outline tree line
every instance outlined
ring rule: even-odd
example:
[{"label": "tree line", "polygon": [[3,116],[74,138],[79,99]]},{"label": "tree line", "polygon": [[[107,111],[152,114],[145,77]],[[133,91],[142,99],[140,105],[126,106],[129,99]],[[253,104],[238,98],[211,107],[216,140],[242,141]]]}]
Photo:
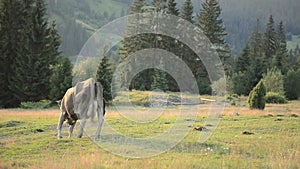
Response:
[{"label": "tree line", "polygon": [[266,83],[267,92],[275,92],[285,96],[289,99],[297,99],[300,95],[299,88],[300,90],[300,52],[298,48],[293,51],[288,52],[284,25],[281,20],[277,25],[277,27],[272,15],[270,15],[263,32],[262,30],[260,21],[258,18],[257,20],[247,44],[239,56],[234,59],[233,70],[227,81],[231,82],[232,86],[231,92],[241,95],[248,95],[254,86],[262,79]]},{"label": "tree line", "polygon": [[[46,12],[46,5],[44,0],[0,0],[0,6],[1,10],[0,15],[0,89],[0,107],[17,107],[23,101],[39,101],[45,99],[55,100],[61,98],[66,90],[72,85],[72,72],[73,66],[68,58],[64,57],[60,52],[61,38],[57,31],[55,21],[49,21]],[[146,9],[155,12],[166,13],[181,17],[202,29],[204,33],[209,39],[218,53],[226,71],[227,89],[230,93],[235,93],[241,95],[248,95],[255,85],[263,79],[266,86],[267,91],[280,93],[290,99],[297,99],[300,95],[300,60],[299,47],[292,51],[287,51],[284,24],[280,22],[276,24],[272,15],[263,31],[260,20],[257,21],[246,46],[237,57],[233,57],[225,40],[227,35],[225,26],[221,17],[222,10],[217,0],[207,0],[202,3],[200,12],[195,16],[192,0],[185,0],[180,10],[175,0],[153,0],[150,4],[145,0],[135,0],[130,7],[130,14],[143,13]],[[164,49],[179,56],[190,68],[195,77],[201,94],[211,94],[212,86],[205,67],[195,54],[188,46],[177,40],[163,35],[149,34],[142,34],[126,38],[122,42],[122,46],[118,51],[121,62],[131,54],[144,48],[159,48]],[[148,69],[135,76],[130,85],[130,89],[145,90],[179,91],[179,87],[171,76],[165,72],[157,69]],[[104,95],[107,100],[111,100],[111,82],[113,69],[107,55],[111,51],[101,53],[104,57],[98,68],[96,79],[101,82],[106,90]],[[137,25],[136,21],[129,21],[127,27],[128,32]],[[184,72],[177,70],[178,75],[184,76]]]},{"label": "tree line", "polygon": [[[266,90],[271,91],[277,83],[283,82],[280,90],[275,91],[287,96],[290,99],[296,99],[300,96],[299,91],[300,82],[299,69],[299,48],[289,52],[287,49],[287,45],[284,25],[282,20],[277,25],[272,15],[270,15],[268,22],[263,30],[262,26],[258,18],[247,44],[240,54],[236,57],[232,56],[229,47],[225,40],[227,35],[221,15],[222,11],[220,6],[217,0],[207,0],[202,3],[200,11],[195,18],[191,0],[185,0],[181,9],[177,8],[176,0],[153,0],[150,5],[144,0],[135,0],[130,8],[130,13],[132,14],[145,12],[145,7],[150,6],[155,7],[151,9],[157,12],[164,12],[181,17],[199,27],[208,38],[216,49],[221,59],[226,72],[228,85],[227,90],[231,93],[235,93],[239,95],[249,95],[250,92],[260,80],[274,74],[281,75],[282,79],[268,85]],[[200,94],[211,94],[212,90],[210,81],[206,70],[201,61],[197,60],[194,53],[185,45],[171,38],[161,35],[144,34],[123,39],[123,47],[120,51],[121,58],[125,58],[136,51],[147,48],[159,48],[167,50],[179,56],[191,69],[197,81],[200,92]],[[164,91],[179,91],[178,87],[170,75],[155,69],[149,69],[138,74],[131,83],[130,89],[143,90],[152,90],[155,88],[159,88]],[[138,23],[135,21],[128,21],[127,29],[133,29]],[[179,69],[177,73],[181,73]]]},{"label": "tree line", "polygon": [[[214,46],[226,68],[228,68],[228,61],[231,53],[228,45],[225,40],[227,34],[222,19],[220,18],[221,10],[217,0],[213,0],[207,1],[202,4],[202,9],[195,18],[194,14],[193,5],[191,0],[186,0],[183,4],[181,9],[177,9],[177,4],[175,0],[153,0],[149,5],[146,0],[135,0],[130,7],[130,14],[133,14],[146,12],[165,13],[181,17],[186,20],[201,28],[205,34]],[[163,49],[175,54],[185,62],[190,68],[196,79],[201,94],[207,94],[211,93],[211,89],[208,74],[203,64],[196,54],[185,44],[173,38],[163,35],[145,34],[129,37],[123,40],[123,46],[119,52],[122,59],[126,58],[131,54],[142,49],[151,48],[158,48]],[[173,91],[180,91],[175,80],[170,75],[155,69],[147,69],[137,75],[131,82],[130,89],[143,90],[152,90],[159,87],[164,91],[166,90]],[[133,32],[137,26],[139,21],[128,21],[126,31]],[[177,70],[179,72],[176,72],[184,77],[184,72]]]}]

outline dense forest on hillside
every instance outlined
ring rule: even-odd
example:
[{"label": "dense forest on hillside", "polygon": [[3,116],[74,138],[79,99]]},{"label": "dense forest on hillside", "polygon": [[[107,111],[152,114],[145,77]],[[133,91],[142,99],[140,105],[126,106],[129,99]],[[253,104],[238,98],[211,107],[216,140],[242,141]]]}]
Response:
[{"label": "dense forest on hillside", "polygon": [[[63,38],[62,46],[61,48],[64,53],[72,56],[78,54],[83,44],[94,31],[114,19],[127,14],[130,5],[132,4],[133,0],[87,0],[83,1],[79,0],[47,0],[49,13],[52,18],[56,19],[59,31]],[[298,35],[300,34],[300,18],[298,17],[299,1],[297,0],[250,0],[221,0],[220,5],[222,9],[222,17],[228,33],[227,40],[233,53],[238,54],[245,45],[257,18],[263,23],[267,22],[269,15],[273,15],[277,23],[283,21],[286,28],[287,35],[291,34]],[[203,0],[191,0],[194,8],[194,17],[199,11]],[[180,10],[184,0],[176,0],[178,9],[179,7]]]}]

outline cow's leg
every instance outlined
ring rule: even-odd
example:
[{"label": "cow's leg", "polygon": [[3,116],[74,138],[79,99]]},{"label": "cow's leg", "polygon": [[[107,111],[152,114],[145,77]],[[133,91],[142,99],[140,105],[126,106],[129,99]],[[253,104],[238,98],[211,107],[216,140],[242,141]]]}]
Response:
[{"label": "cow's leg", "polygon": [[80,120],[80,131],[78,135],[78,138],[81,138],[83,134],[83,129],[85,125],[86,121],[86,118],[84,118]]},{"label": "cow's leg", "polygon": [[61,114],[57,128],[58,132],[58,138],[62,138],[62,133],[61,132],[63,123],[65,119],[64,113],[61,113]]},{"label": "cow's leg", "polygon": [[102,127],[104,120],[104,115],[102,114],[104,114],[103,110],[104,112],[103,108],[99,108],[101,109],[97,109],[98,124],[98,127],[95,139],[99,139],[100,137],[100,133],[102,129]]},{"label": "cow's leg", "polygon": [[76,120],[71,126],[70,124],[69,131],[69,138],[73,137],[72,136],[73,130],[76,124]]}]

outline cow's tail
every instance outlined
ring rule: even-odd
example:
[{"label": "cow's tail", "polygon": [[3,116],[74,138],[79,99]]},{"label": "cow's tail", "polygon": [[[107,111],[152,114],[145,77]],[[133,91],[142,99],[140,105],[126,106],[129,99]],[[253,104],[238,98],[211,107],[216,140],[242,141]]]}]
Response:
[{"label": "cow's tail", "polygon": [[98,92],[97,82],[94,83],[95,95],[95,99],[97,99],[98,94],[99,90]]}]

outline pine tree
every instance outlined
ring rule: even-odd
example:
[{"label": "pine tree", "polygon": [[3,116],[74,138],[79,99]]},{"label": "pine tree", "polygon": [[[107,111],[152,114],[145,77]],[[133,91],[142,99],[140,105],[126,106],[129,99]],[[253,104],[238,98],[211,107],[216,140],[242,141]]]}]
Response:
[{"label": "pine tree", "polygon": [[179,12],[180,13],[178,8],[177,7],[176,8],[177,4],[175,0],[168,0],[168,5],[167,3],[168,9],[168,14],[175,15],[175,16],[179,16]]},{"label": "pine tree", "polygon": [[263,73],[268,69],[265,67],[263,60],[263,39],[262,34],[260,30],[260,21],[258,18],[254,27],[248,42],[249,49],[249,53],[248,70],[246,71],[250,72],[251,76],[249,77],[250,83],[248,83],[252,86],[249,86],[251,89],[259,82],[262,77]]},{"label": "pine tree", "polygon": [[182,18],[192,23],[194,23],[193,8],[193,6],[191,0],[185,0],[185,1],[182,6],[181,15]]},{"label": "pine tree", "polygon": [[73,80],[72,71],[73,67],[71,62],[70,61],[67,57],[62,56],[58,58],[58,62],[56,65],[52,66],[52,75],[50,79],[50,86],[51,88],[49,97],[52,102],[56,101],[62,98],[67,90],[68,88],[72,87],[72,78]]},{"label": "pine tree", "polygon": [[103,58],[98,68],[96,77],[97,81],[101,83],[103,87],[103,97],[104,97],[106,101],[110,101],[113,99],[111,91],[112,87],[112,78],[113,74],[111,68],[111,64],[109,63],[109,59],[106,55],[107,50],[104,47],[103,54]]},{"label": "pine tree", "polygon": [[[130,37],[123,38],[122,47],[119,51],[119,53],[123,59],[130,55],[130,54],[135,52],[141,49],[142,47],[142,37],[141,35],[131,36],[132,35],[139,29],[140,21],[138,18],[134,17],[129,17],[126,27],[125,34],[129,35]],[[147,6],[147,4],[145,0],[137,0],[133,2],[133,3],[130,7],[130,14],[135,14],[142,13],[143,11],[143,7]]]},{"label": "pine tree", "polygon": [[264,64],[267,65],[265,66],[270,65],[272,58],[276,51],[276,33],[274,27],[274,22],[273,17],[274,16],[270,15],[268,24],[267,25],[266,30],[264,36]]},{"label": "pine tree", "polygon": [[290,100],[295,100],[299,98],[300,96],[300,69],[296,70],[290,69],[285,77],[284,82],[284,86],[286,97]]},{"label": "pine tree", "polygon": [[217,0],[206,0],[206,1],[202,3],[202,8],[199,14],[198,15],[198,20],[199,24],[198,25],[206,36],[214,46],[214,47],[218,53],[222,62],[226,70],[226,63],[227,61],[230,57],[230,52],[229,47],[226,43],[225,41],[225,37],[227,34],[224,26],[223,21],[220,17],[222,11],[220,6]]},{"label": "pine tree", "polygon": [[253,30],[249,39],[248,46],[249,44],[249,55],[251,59],[258,58],[262,57],[262,45],[263,41],[261,32],[260,31],[260,20],[258,19],[257,18],[256,23],[253,29]]},{"label": "pine tree", "polygon": [[168,90],[167,79],[166,72],[163,71],[163,67],[164,67],[162,62],[160,62],[159,69],[155,69],[154,72],[153,77],[153,81],[151,85],[151,90],[160,90],[164,91],[164,92]]},{"label": "pine tree", "polygon": [[144,8],[147,4],[145,0],[135,0],[130,7],[130,14],[142,13],[143,11],[143,6]]},{"label": "pine tree", "polygon": [[20,50],[23,46],[22,41],[22,28],[23,18],[22,3],[18,0],[12,0],[10,1],[6,0],[1,2],[0,21],[0,80],[0,106],[5,108],[10,107],[14,107],[18,106],[17,99],[12,94],[12,90],[10,89],[10,85],[15,85],[11,82],[11,78],[14,77],[14,71],[15,67],[13,66],[16,58],[19,54]]},{"label": "pine tree", "polygon": [[[51,65],[55,64],[56,57],[59,55],[58,49],[60,44],[59,37],[55,29],[55,24],[52,24],[49,29],[48,20],[46,17],[46,6],[44,0],[33,2],[31,0],[30,4],[25,4],[25,13],[31,10],[31,13],[28,13],[25,18],[24,31],[25,35],[22,40],[24,44],[22,50],[18,56],[14,65],[15,69],[15,75],[12,79],[13,85],[9,86],[13,92],[14,96],[18,99],[19,102],[26,101],[38,101],[42,99],[46,99],[49,97],[50,89],[49,83],[52,72],[50,68]],[[29,2],[28,0],[23,2]]]},{"label": "pine tree", "polygon": [[152,4],[155,8],[157,12],[160,11],[165,10],[167,7],[167,0],[153,0],[152,3]]},{"label": "pine tree", "polygon": [[276,45],[276,52],[274,57],[273,58],[272,62],[272,66],[275,67],[279,68],[283,74],[286,74],[288,70],[288,59],[289,61],[287,50],[287,45],[284,28],[283,22],[281,21],[278,26],[278,29],[275,43]]},{"label": "pine tree", "polygon": [[265,103],[266,89],[264,84],[263,81],[260,81],[254,88],[250,93],[249,97],[248,98],[248,102],[250,109],[259,109],[263,110],[265,107]]},{"label": "pine tree", "polygon": [[235,64],[234,71],[237,72],[243,72],[247,71],[249,66],[249,62],[250,58],[249,59],[250,51],[248,44],[243,50],[241,55],[239,56],[235,59]]}]

